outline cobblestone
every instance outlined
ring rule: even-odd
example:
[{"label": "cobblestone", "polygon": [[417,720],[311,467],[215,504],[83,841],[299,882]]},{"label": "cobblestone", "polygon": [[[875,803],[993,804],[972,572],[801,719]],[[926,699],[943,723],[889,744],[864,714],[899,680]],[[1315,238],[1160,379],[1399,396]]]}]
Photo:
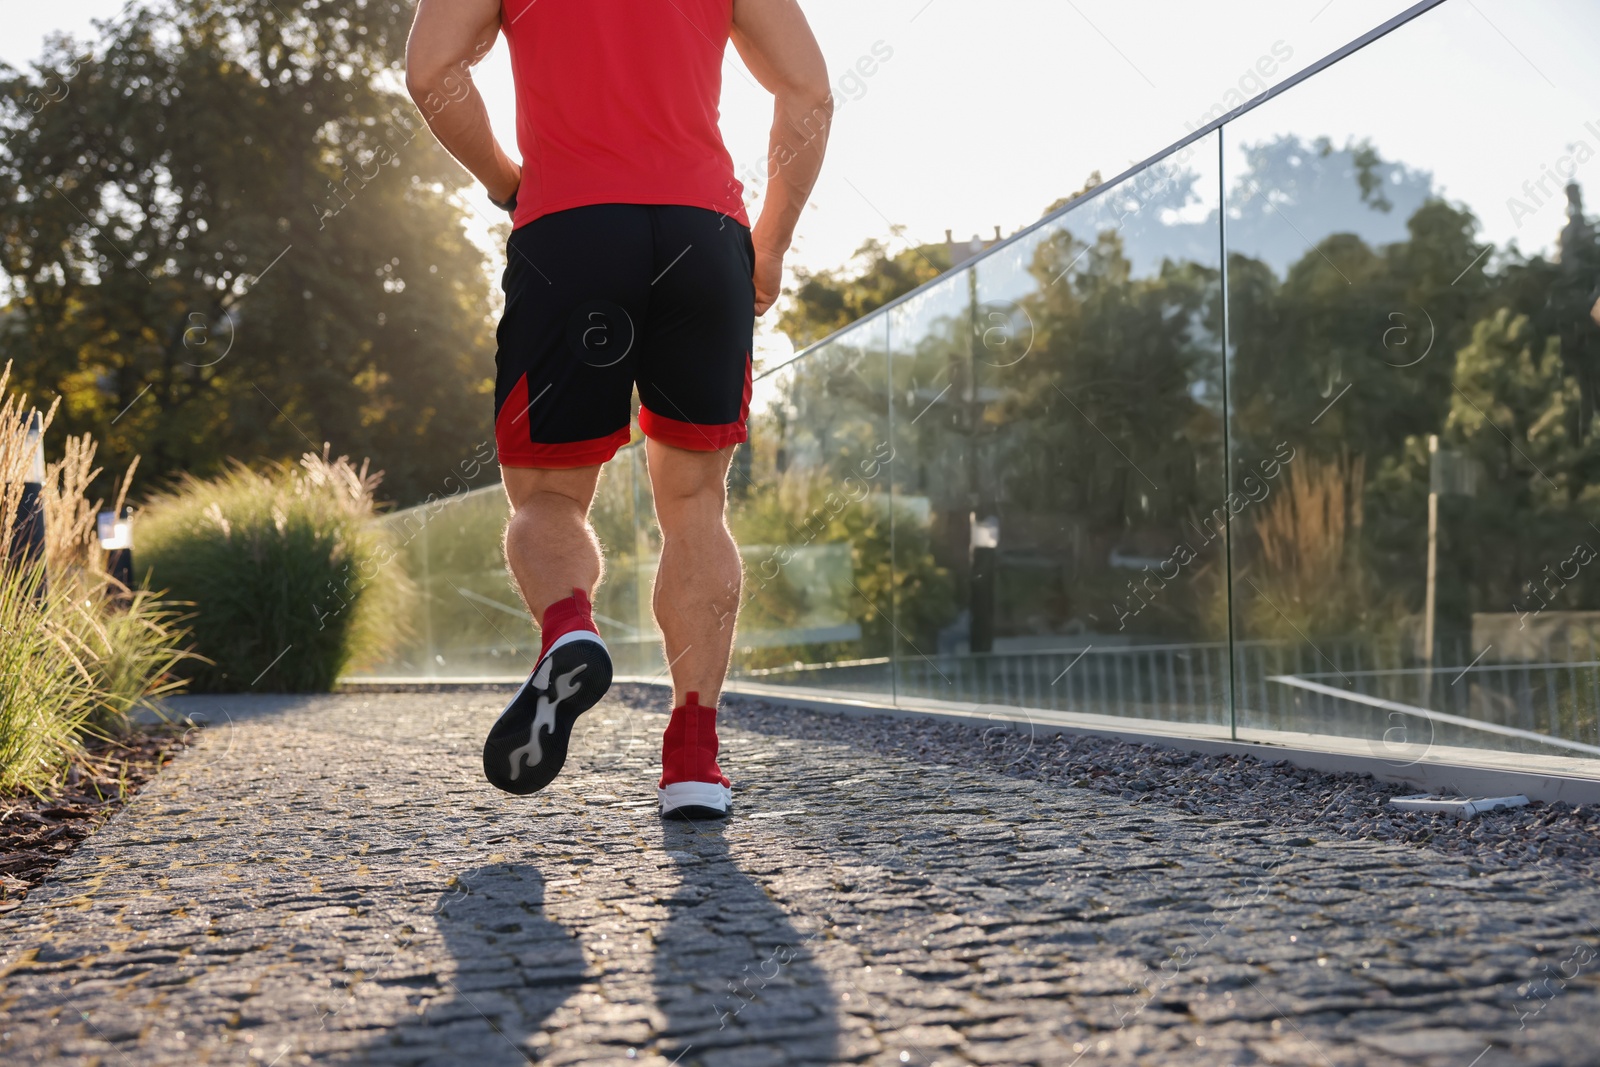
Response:
[{"label": "cobblestone", "polygon": [[581,720],[567,770],[547,792],[524,800],[494,793],[477,769],[481,735],[500,708],[497,694],[458,693],[187,700],[180,709],[216,723],[0,926],[0,1060],[8,1064],[521,1064],[1048,1064],[1417,1064],[1444,1067],[1600,1063],[1593,1022],[1600,999],[1600,887],[1558,864],[1486,868],[1422,845],[1324,836],[1318,829],[1122,796],[887,753],[849,736],[794,738],[773,727],[726,729],[724,764],[736,783],[736,816],[724,825],[661,824],[655,813],[656,744],[665,719],[644,700],[609,699]]}]

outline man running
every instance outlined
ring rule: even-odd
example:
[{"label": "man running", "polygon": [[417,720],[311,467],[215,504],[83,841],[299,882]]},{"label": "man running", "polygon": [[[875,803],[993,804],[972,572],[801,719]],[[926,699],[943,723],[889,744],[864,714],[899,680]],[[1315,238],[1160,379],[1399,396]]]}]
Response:
[{"label": "man running", "polygon": [[[727,473],[734,448],[746,440],[754,321],[779,295],[783,258],[822,163],[832,112],[828,75],[819,49],[796,0],[420,0],[407,51],[407,86],[437,138],[512,218],[497,353],[496,444],[512,513],[504,536],[507,560],[529,610],[542,620],[542,649],[534,670],[491,729],[484,747],[484,774],[499,789],[526,795],[547,786],[563,765],[574,720],[601,699],[611,681],[611,660],[593,622],[590,601],[602,577],[602,556],[588,516],[602,466],[628,440],[634,386],[663,546],[652,601],[675,691],[658,790],[663,817],[719,817],[731,810],[731,785],[717,764],[716,707],[727,671],[742,579],[741,561],[725,519]],[[730,38],[753,75],[775,96],[767,194],[753,229],[717,124],[724,50]],[[519,166],[497,143],[469,72],[503,31],[508,41],[516,90]]]}]

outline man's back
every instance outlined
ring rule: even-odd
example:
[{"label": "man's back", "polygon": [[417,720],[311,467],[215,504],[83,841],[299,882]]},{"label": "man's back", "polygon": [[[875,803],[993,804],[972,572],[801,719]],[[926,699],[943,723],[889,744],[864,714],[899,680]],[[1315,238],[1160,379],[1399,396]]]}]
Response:
[{"label": "man's back", "polygon": [[508,38],[517,96],[517,130],[524,167],[513,224],[518,227],[544,214],[595,203],[675,204],[707,208],[747,224],[740,185],[717,125],[723,55],[732,21],[733,0],[508,0],[501,29]]}]

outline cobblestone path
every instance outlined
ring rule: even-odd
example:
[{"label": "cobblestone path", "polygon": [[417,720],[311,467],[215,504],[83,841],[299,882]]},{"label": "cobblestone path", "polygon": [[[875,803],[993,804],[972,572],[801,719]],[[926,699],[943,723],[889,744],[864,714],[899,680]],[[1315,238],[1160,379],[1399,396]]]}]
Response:
[{"label": "cobblestone path", "polygon": [[1550,868],[1488,869],[1409,845],[1310,839],[1294,827],[1199,817],[1168,806],[867,753],[841,718],[836,742],[802,742],[760,725],[725,731],[725,766],[736,783],[736,817],[724,825],[662,825],[653,808],[660,715],[611,699],[581,719],[568,769],[548,792],[526,800],[496,794],[479,776],[479,739],[501,704],[496,693],[189,699],[181,708],[217,724],[0,925],[0,1062],[98,1064],[521,1064],[1085,1064],[1600,1064],[1600,887]]}]

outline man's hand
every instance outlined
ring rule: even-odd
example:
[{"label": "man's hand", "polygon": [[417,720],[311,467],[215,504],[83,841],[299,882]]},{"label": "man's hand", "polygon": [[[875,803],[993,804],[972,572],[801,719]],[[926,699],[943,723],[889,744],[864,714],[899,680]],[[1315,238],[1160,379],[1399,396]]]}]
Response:
[{"label": "man's hand", "polygon": [[785,252],[782,248],[770,246],[755,241],[754,248],[755,315],[761,316],[774,305],[781,291],[783,264]]},{"label": "man's hand", "polygon": [[508,175],[494,177],[492,185],[486,180],[485,185],[491,202],[497,205],[507,205],[520,188],[522,169],[519,164],[512,164],[512,170]]}]

